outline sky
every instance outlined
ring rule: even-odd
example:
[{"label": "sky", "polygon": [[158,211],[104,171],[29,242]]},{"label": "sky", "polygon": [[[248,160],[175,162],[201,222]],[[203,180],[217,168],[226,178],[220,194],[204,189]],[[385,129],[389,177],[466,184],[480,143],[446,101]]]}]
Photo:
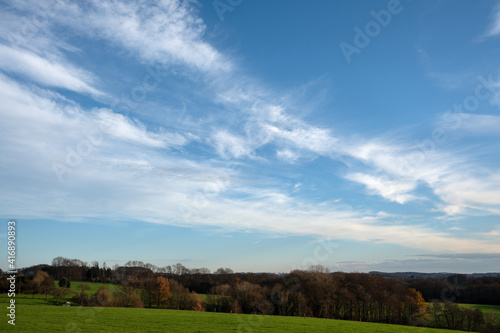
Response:
[{"label": "sky", "polygon": [[500,1],[429,0],[339,1],[271,0],[161,1],[42,1],[0,1],[0,215],[1,269],[7,269],[7,221],[16,220],[16,266],[23,267],[50,262],[57,256],[116,266],[134,259],[163,267],[180,263],[191,269],[229,267],[238,272],[284,272],[319,265],[342,272],[401,271],[474,273],[500,271]]}]

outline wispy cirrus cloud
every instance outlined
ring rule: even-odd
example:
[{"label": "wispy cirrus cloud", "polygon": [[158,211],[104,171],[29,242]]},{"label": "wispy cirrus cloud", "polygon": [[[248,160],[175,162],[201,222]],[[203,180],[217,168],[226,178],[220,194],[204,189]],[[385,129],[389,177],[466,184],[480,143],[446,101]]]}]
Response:
[{"label": "wispy cirrus cloud", "polygon": [[454,254],[428,254],[414,255],[415,258],[386,260],[378,261],[368,261],[364,262],[356,261],[345,261],[336,263],[332,266],[332,270],[353,271],[372,271],[395,272],[409,272],[434,273],[438,272],[459,273],[484,272],[484,267],[498,267],[500,260],[498,254],[492,253],[458,253]]},{"label": "wispy cirrus cloud", "polygon": [[495,9],[494,10],[494,14],[493,21],[490,25],[485,34],[486,37],[492,37],[500,35],[500,5],[497,5]]},{"label": "wispy cirrus cloud", "polygon": [[[6,153],[17,158],[5,161],[24,175],[32,175],[23,182],[6,182],[1,209],[21,218],[40,217],[78,221],[88,218],[129,219],[177,225],[209,225],[231,230],[249,230],[296,235],[321,235],[368,242],[389,243],[418,248],[424,247],[435,250],[452,249],[459,251],[490,251],[498,245],[472,240],[455,238],[422,226],[386,225],[388,215],[356,210],[348,205],[329,202],[301,202],[290,193],[270,187],[251,187],[239,185],[237,170],[225,170],[208,162],[197,163],[187,158],[157,152],[162,138],[141,126],[127,121],[120,115],[111,115],[108,111],[84,112],[71,103],[65,108],[54,108],[52,102],[38,92],[19,85],[3,77],[2,100],[6,102],[0,109],[8,127],[18,117],[23,117],[26,131],[15,131],[2,128],[8,139],[0,147],[3,153],[10,149],[18,150],[18,154]],[[83,130],[96,128],[105,117],[112,117],[117,124],[112,138],[102,142],[75,171],[66,175],[64,183],[56,183],[53,171],[48,167],[53,160],[65,161],[67,151],[64,147],[77,147],[85,138]],[[11,202],[8,194],[17,187],[16,203]],[[25,212],[23,202],[30,202],[32,210]],[[11,106],[22,111],[17,114],[9,113]],[[35,160],[36,163],[24,164],[25,160]],[[226,177],[225,183],[219,182],[220,177]],[[88,196],[87,193],[100,193],[96,196]],[[22,104],[29,99],[32,104]],[[224,174],[230,174],[231,181]],[[41,128],[41,119],[45,122]]]},{"label": "wispy cirrus cloud", "polygon": [[97,96],[103,96],[102,92],[93,87],[95,79],[92,74],[84,70],[71,65],[65,61],[60,59],[52,61],[47,59],[27,50],[7,46],[0,44],[0,67],[3,71],[22,75],[40,84],[51,87],[62,88],[81,93]]},{"label": "wispy cirrus cloud", "polygon": [[64,26],[88,37],[100,39],[118,46],[139,57],[144,61],[166,64],[180,64],[190,66],[206,72],[231,70],[232,66],[231,61],[219,52],[211,45],[202,39],[206,26],[196,15],[195,9],[188,3],[172,0],[158,2],[154,1],[129,2],[115,1],[91,1],[84,4],[62,0],[55,3],[46,3],[42,2],[34,4],[30,1],[17,1],[11,3],[12,7],[31,13],[42,12],[51,17],[48,25]]},{"label": "wispy cirrus cloud", "polygon": [[397,202],[403,204],[409,201],[416,199],[416,196],[410,194],[416,187],[416,183],[411,180],[403,180],[397,181],[391,180],[385,177],[377,177],[377,176],[360,173],[354,173],[346,175],[347,179],[363,184],[366,186],[370,194],[375,194],[380,195],[388,200]]},{"label": "wispy cirrus cloud", "polygon": [[500,253],[443,253],[439,254],[423,254],[415,255],[421,257],[443,258],[456,258],[473,260],[490,259],[495,259],[500,260]]},{"label": "wispy cirrus cloud", "polygon": [[[417,185],[428,187],[441,201],[436,203],[436,208],[448,215],[487,214],[498,214],[500,203],[497,199],[500,195],[497,171],[494,167],[482,166],[473,162],[474,150],[458,152],[453,152],[438,148],[425,150],[418,148],[411,144],[397,143],[384,143],[378,140],[372,143],[364,143],[358,149],[354,149],[353,157],[357,158],[370,168],[371,172],[352,172],[347,174],[346,178],[365,185],[370,194],[376,193],[387,199],[403,204],[417,198],[426,198],[416,194]],[[466,126],[473,127],[474,123]]]},{"label": "wispy cirrus cloud", "polygon": [[437,125],[449,131],[455,131],[457,135],[472,135],[476,136],[493,135],[499,135],[500,121],[500,116],[488,114],[457,113],[453,115],[453,121],[446,121],[440,120]]}]

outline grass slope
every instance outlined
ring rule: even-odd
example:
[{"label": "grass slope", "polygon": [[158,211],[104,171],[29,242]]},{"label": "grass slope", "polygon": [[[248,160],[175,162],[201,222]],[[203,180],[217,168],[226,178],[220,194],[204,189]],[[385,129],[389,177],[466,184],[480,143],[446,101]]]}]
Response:
[{"label": "grass slope", "polygon": [[[37,305],[56,305],[57,301],[52,295],[48,295],[48,301],[45,300],[45,295],[20,294],[16,294],[16,304]],[[106,287],[112,292],[119,291],[120,286],[116,284],[106,283],[88,282],[72,281],[70,289],[76,292],[80,292],[80,289],[78,288],[78,284],[83,283],[88,284],[91,289],[87,291],[87,295],[91,296],[102,286]],[[10,299],[7,294],[0,294],[0,304],[4,303],[8,303]],[[60,304],[64,303],[71,300],[75,293],[70,293],[64,299],[60,298]],[[55,286],[58,287],[57,282],[59,281],[55,281]]]},{"label": "grass slope", "polygon": [[476,309],[480,309],[485,315],[488,314],[494,313],[499,316],[500,316],[500,305],[492,305],[472,304],[465,304],[462,303],[458,304],[462,307],[464,307],[469,308],[474,310]]},{"label": "grass slope", "polygon": [[413,333],[450,333],[454,331],[381,324],[311,318],[246,315],[187,311],[148,309],[69,307],[58,306],[17,304],[16,309],[16,327],[7,323],[6,309],[2,306],[4,312],[0,327],[0,332],[118,332],[122,333],[135,332],[260,332],[284,332],[288,333],[305,332],[315,332],[352,333],[356,332]]},{"label": "grass slope", "polygon": [[[75,281],[71,281],[71,285],[70,289],[76,291],[80,292],[80,290],[78,287],[79,284],[85,284],[89,285],[91,289],[86,293],[90,296],[94,294],[101,286],[105,286],[106,287],[112,292],[118,291],[120,286],[116,284],[108,283],[93,282]],[[55,280],[55,287],[58,287],[58,280]]]}]

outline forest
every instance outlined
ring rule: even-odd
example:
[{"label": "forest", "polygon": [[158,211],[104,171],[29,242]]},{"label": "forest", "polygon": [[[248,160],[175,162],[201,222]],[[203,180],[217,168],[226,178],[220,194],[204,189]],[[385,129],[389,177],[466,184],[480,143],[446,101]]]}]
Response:
[{"label": "forest", "polygon": [[[77,259],[58,257],[53,260],[51,265],[38,265],[20,270],[16,282],[16,293],[32,295],[40,294],[60,298],[73,293],[72,303],[85,306],[109,306],[157,308],[269,315],[312,317],[444,328],[469,331],[500,332],[500,319],[480,311],[458,306],[457,303],[466,303],[500,305],[500,277],[475,277],[453,274],[445,277],[413,278],[397,276],[386,277],[378,274],[331,272],[321,266],[313,266],[306,270],[296,270],[285,274],[263,273],[236,273],[228,268],[220,268],[213,272],[206,268],[190,269],[179,263],[161,268],[138,261],[129,261],[125,265],[110,267],[94,262],[90,265]],[[88,291],[90,287],[85,282],[114,283],[120,287],[113,292],[104,286],[91,295]],[[9,287],[4,276],[0,281],[0,291],[5,292]]]}]

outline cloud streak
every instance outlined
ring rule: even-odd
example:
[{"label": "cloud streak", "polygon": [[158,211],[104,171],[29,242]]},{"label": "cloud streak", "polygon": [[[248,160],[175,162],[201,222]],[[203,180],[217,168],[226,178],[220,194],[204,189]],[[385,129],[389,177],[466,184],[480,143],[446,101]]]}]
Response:
[{"label": "cloud streak", "polygon": [[51,87],[62,88],[81,93],[90,94],[96,96],[100,96],[104,94],[92,86],[94,80],[92,75],[86,71],[60,61],[50,61],[29,51],[0,45],[0,68],[8,72],[22,75],[40,84]]},{"label": "cloud streak", "polygon": [[232,66],[231,62],[202,38],[206,28],[202,20],[197,17],[193,8],[187,3],[173,0],[129,2],[113,1],[91,1],[84,4],[61,0],[56,3],[39,3],[35,5],[28,1],[19,1],[12,3],[13,7],[32,13],[43,12],[50,16],[52,24],[68,27],[91,38],[97,38],[121,47],[138,56],[145,61],[166,64],[180,64],[190,66],[205,72],[230,70]]}]

